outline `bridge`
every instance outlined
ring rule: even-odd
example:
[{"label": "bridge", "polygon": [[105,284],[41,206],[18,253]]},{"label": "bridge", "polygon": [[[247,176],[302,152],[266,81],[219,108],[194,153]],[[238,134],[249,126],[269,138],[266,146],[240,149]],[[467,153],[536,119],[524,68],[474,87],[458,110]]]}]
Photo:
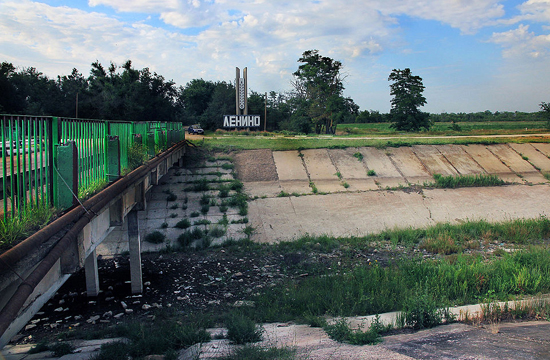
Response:
[{"label": "bridge", "polygon": [[[85,267],[87,294],[95,297],[100,292],[99,285],[96,248],[116,228],[127,222],[129,248],[131,263],[131,286],[133,294],[143,292],[139,227],[137,211],[146,209],[148,193],[175,163],[181,165],[186,148],[183,126],[178,123],[109,121],[3,115],[0,133],[3,164],[1,198],[3,202],[2,215],[5,221],[22,216],[31,209],[43,206],[53,206],[63,213],[60,217],[15,246],[0,255],[0,347],[4,346],[39,310],[75,271]],[[80,200],[77,194],[99,180],[110,184],[104,190],[84,201]],[[133,170],[131,149],[136,145],[149,161]]]}]

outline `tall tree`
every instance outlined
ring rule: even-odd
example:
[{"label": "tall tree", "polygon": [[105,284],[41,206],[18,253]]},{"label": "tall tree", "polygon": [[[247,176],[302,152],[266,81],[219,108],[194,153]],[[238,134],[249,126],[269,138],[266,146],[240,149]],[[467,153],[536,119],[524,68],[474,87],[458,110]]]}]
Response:
[{"label": "tall tree", "polygon": [[550,103],[541,102],[540,105],[539,105],[544,116],[546,117],[547,121],[547,127],[550,128]]},{"label": "tall tree", "polygon": [[186,84],[185,88],[181,87],[179,92],[178,103],[182,110],[183,116],[183,121],[187,124],[194,124],[199,122],[201,116],[206,110],[212,98],[216,85],[214,82],[201,79],[194,79]]},{"label": "tall tree", "polygon": [[405,70],[394,69],[389,76],[388,80],[393,82],[390,86],[390,95],[395,96],[391,101],[392,106],[390,112],[393,124],[390,126],[400,131],[418,131],[422,129],[428,130],[431,126],[429,118],[429,114],[420,111],[418,108],[426,104],[426,99],[422,94],[425,88],[421,77],[412,75],[410,68],[403,69]]},{"label": "tall tree", "polygon": [[309,50],[304,52],[298,62],[303,64],[292,74],[296,77],[293,85],[298,95],[307,101],[307,113],[311,119],[317,133],[319,133],[324,129],[326,133],[334,133],[336,128],[333,113],[329,106],[330,102],[336,102],[335,97],[341,97],[344,89],[342,76],[340,72],[342,68],[342,63],[329,57],[325,57],[320,55],[318,50]]}]

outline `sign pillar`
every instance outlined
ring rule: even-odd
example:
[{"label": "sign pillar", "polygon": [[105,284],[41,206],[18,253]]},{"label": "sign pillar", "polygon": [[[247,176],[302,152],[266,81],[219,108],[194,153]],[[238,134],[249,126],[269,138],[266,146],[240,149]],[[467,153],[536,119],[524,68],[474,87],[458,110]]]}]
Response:
[{"label": "sign pillar", "polygon": [[240,69],[236,66],[236,79],[235,83],[236,93],[236,115],[248,115],[247,96],[247,70],[246,66],[243,70],[243,77],[240,76]]}]

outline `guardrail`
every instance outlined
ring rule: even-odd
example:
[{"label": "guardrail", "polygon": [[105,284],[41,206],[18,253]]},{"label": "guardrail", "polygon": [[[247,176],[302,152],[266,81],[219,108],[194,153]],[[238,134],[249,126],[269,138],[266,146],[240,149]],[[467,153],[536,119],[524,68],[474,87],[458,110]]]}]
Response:
[{"label": "guardrail", "polygon": [[144,145],[149,158],[185,138],[184,128],[181,123],[155,122],[137,122],[16,115],[0,115],[2,123],[0,127],[2,172],[2,183],[1,192],[2,206],[0,210],[4,217],[19,215],[29,209],[45,205],[54,206],[59,210],[67,209],[76,203],[79,189],[84,189],[102,181],[113,181],[129,168],[130,150],[136,144]]}]

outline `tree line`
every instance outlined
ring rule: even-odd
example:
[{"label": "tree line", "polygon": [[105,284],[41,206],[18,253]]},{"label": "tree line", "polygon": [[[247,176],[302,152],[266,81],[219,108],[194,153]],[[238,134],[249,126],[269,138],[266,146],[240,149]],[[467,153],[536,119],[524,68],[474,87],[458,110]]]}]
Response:
[{"label": "tree line", "polygon": [[[200,123],[205,129],[214,130],[221,126],[222,116],[235,113],[235,88],[233,82],[193,79],[184,86],[180,86],[147,68],[135,69],[129,59],[121,66],[111,63],[106,69],[98,60],[91,64],[90,74],[86,77],[75,68],[70,75],[51,79],[33,67],[18,69],[11,63],[3,62],[0,67],[0,113],[138,121],[165,121],[192,124]],[[360,111],[354,100],[343,95],[345,77],[342,73],[342,63],[329,57],[322,56],[317,50],[307,50],[298,60],[298,70],[293,73],[292,90],[285,92],[270,91],[266,96],[251,90],[248,98],[249,114],[260,114],[262,119],[267,108],[267,129],[271,131],[286,131],[302,133],[335,133],[337,124],[385,122],[391,122],[396,130],[415,131],[429,128],[434,121],[460,122],[465,121],[535,120],[542,120],[542,113],[495,113],[487,112],[466,114],[427,114],[418,109],[426,103],[421,77],[412,74],[410,69],[394,69],[389,77],[392,99],[390,112],[385,114],[370,110]]]}]

